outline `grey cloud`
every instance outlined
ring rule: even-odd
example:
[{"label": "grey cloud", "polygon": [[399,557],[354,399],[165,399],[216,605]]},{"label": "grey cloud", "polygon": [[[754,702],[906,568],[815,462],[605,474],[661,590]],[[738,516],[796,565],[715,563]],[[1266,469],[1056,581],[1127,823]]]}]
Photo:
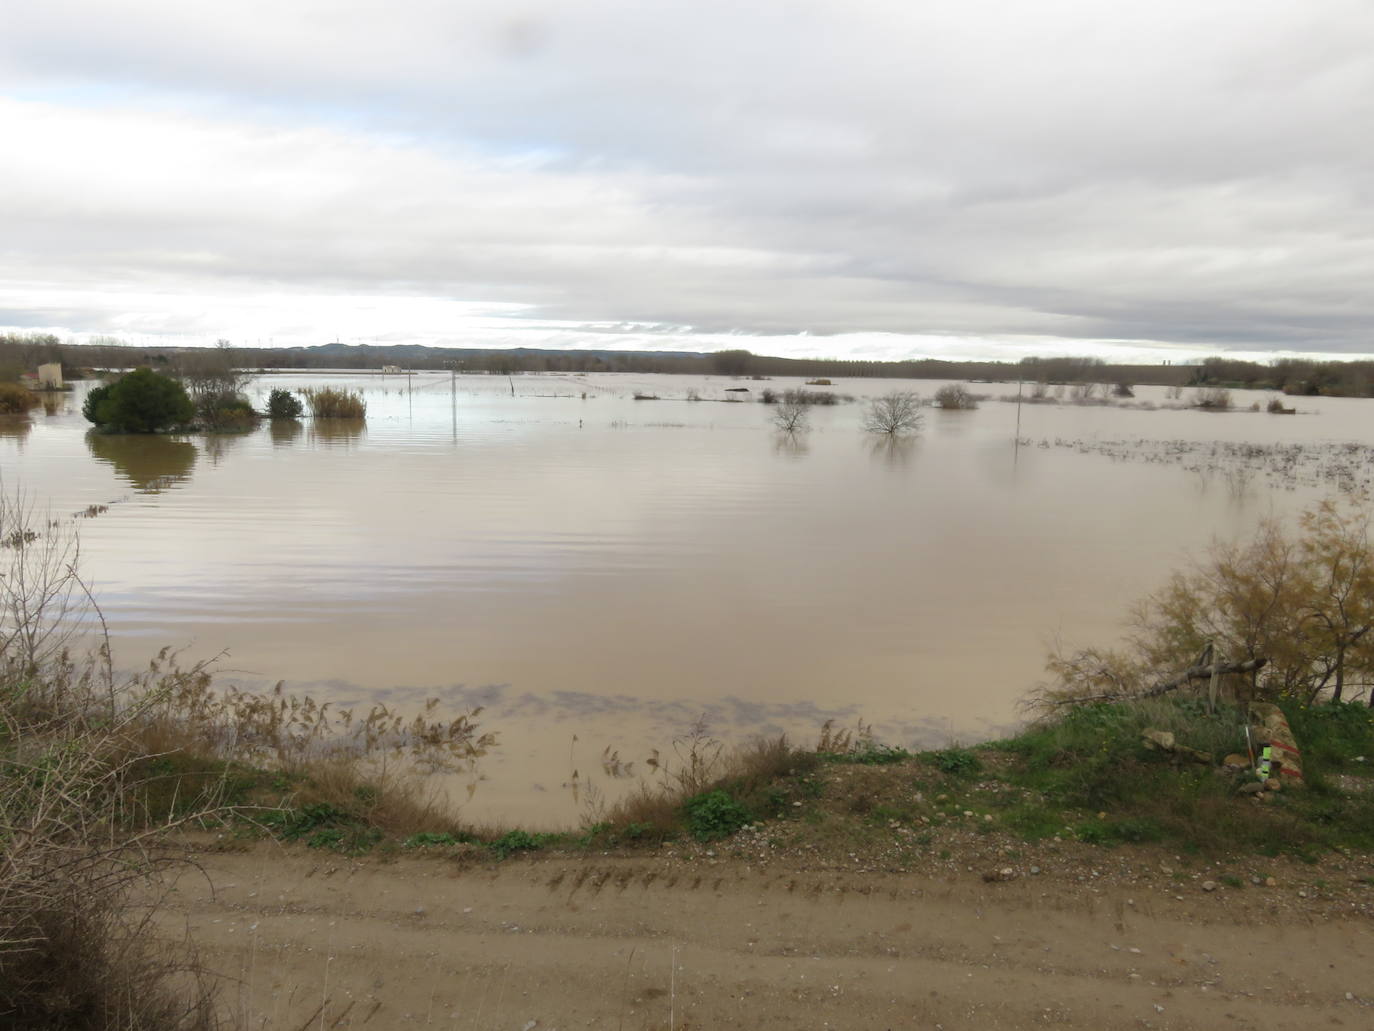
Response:
[{"label": "grey cloud", "polygon": [[[146,115],[146,136],[221,159],[186,166],[186,181],[152,190],[100,162],[54,181],[40,162],[5,174],[9,274],[80,286],[120,275],[189,292],[273,288],[430,295],[529,304],[528,319],[689,327],[699,332],[1037,335],[1084,341],[1119,339],[1258,349],[1368,350],[1374,246],[1374,139],[1361,130],[1374,117],[1374,9],[1357,2],[1159,3],[1136,8],[1069,0],[1020,5],[969,0],[893,6],[812,2],[777,7],[674,3],[327,5],[301,10],[251,3],[207,9],[150,0],[116,7],[82,0],[21,3],[0,47],[0,74],[24,104],[43,99],[62,110],[108,91],[113,115]],[[156,177],[155,156],[133,150],[106,158]]]}]

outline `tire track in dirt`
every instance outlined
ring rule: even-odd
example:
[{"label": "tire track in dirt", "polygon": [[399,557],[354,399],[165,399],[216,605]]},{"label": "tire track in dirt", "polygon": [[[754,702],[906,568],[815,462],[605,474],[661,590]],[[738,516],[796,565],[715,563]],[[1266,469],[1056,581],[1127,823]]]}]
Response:
[{"label": "tire track in dirt", "polygon": [[203,856],[205,877],[190,871],[180,879],[166,923],[169,935],[189,932],[226,983],[225,1000],[251,1028],[389,1028],[415,1024],[454,1029],[605,1028],[1030,1028],[1301,1028],[1374,1026],[1374,1009],[1359,991],[1374,952],[1370,923],[1358,918],[1279,927],[1260,900],[1208,898],[1188,912],[1164,912],[1156,900],[1109,894],[1089,898],[1047,879],[988,885],[976,879],[791,871],[726,862],[706,866],[636,858],[534,859],[464,867],[439,859],[354,862],[263,846],[250,853]]}]

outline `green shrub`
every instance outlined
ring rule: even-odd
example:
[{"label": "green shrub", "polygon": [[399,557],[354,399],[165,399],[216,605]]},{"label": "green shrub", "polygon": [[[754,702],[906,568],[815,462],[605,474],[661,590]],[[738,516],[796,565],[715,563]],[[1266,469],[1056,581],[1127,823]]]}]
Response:
[{"label": "green shrub", "polygon": [[833,763],[868,765],[890,765],[904,761],[912,757],[912,753],[904,748],[882,744],[869,740],[857,742],[849,751],[819,753],[822,761]]},{"label": "green shrub", "polygon": [[474,842],[475,840],[471,835],[464,833],[455,834],[444,832],[419,832],[408,837],[402,842],[402,847],[409,849],[431,847],[444,847]]},{"label": "green shrub", "polygon": [[300,418],[304,410],[302,402],[288,390],[276,388],[270,392],[267,407],[267,413],[270,419],[280,419],[295,420]]},{"label": "green shrub", "polygon": [[[1362,702],[1345,702],[1316,705],[1306,705],[1287,700],[1281,706],[1302,751],[1305,764],[1354,772],[1374,772],[1374,721],[1374,711]],[[1364,762],[1355,762],[1357,757],[1363,757]]]},{"label": "green shrub", "polygon": [[751,817],[747,809],[723,790],[718,789],[689,798],[684,804],[683,808],[689,832],[699,841],[710,841],[728,836],[750,821]]},{"label": "green shrub", "polygon": [[105,384],[93,388],[87,393],[82,406],[82,413],[86,420],[93,423],[99,423],[98,412],[102,404],[108,400],[114,384]]},{"label": "green shrub", "polygon": [[202,396],[197,407],[200,420],[206,428],[220,430],[244,429],[253,426],[259,417],[248,400],[238,395]]},{"label": "green shrub", "polygon": [[195,417],[195,409],[184,387],[175,380],[146,368],[138,368],[111,385],[93,389],[83,405],[83,414],[90,421],[115,432],[130,433],[148,433],[188,424]]},{"label": "green shrub", "polygon": [[956,776],[973,775],[982,769],[981,763],[975,754],[964,748],[952,748],[931,753],[929,758],[940,771],[946,774]]},{"label": "green shrub", "polygon": [[516,852],[537,850],[543,847],[557,836],[548,834],[534,834],[521,830],[512,830],[488,844],[487,848],[499,858],[504,859]]}]

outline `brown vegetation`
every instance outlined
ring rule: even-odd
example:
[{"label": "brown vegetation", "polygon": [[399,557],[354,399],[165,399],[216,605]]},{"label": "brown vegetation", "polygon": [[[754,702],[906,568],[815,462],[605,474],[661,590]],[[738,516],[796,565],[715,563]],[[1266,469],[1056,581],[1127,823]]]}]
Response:
[{"label": "brown vegetation", "polygon": [[809,406],[798,401],[788,400],[777,406],[771,414],[771,420],[778,430],[784,433],[797,433],[808,429]]},{"label": "brown vegetation", "polygon": [[[426,773],[468,771],[493,740],[477,731],[474,712],[442,720],[432,704],[417,716],[404,716],[378,705],[357,714],[283,692],[216,691],[207,662],[184,666],[165,651],[136,675],[117,676],[98,608],[77,573],[78,547],[70,522],[39,517],[25,498],[2,497],[0,506],[0,842],[0,1024],[22,1030],[43,1028],[197,1029],[215,1027],[214,987],[187,952],[166,948],[148,929],[162,899],[162,872],[187,858],[171,845],[170,831],[249,819],[296,837],[305,831],[375,840],[383,834],[458,829],[447,799],[427,789]],[[88,662],[70,658],[85,638],[97,644]]]},{"label": "brown vegetation", "polygon": [[42,405],[42,400],[37,394],[18,384],[14,383],[0,382],[0,415],[23,415]]},{"label": "brown vegetation", "polygon": [[889,393],[871,401],[865,414],[864,427],[871,432],[892,435],[914,432],[919,429],[923,420],[919,397],[915,393],[898,391]]},{"label": "brown vegetation", "polygon": [[727,750],[722,743],[710,737],[703,722],[697,721],[686,736],[673,743],[674,758],[664,758],[656,751],[645,763],[653,772],[653,778],[640,784],[636,790],[608,808],[593,807],[588,822],[615,828],[621,836],[636,840],[662,840],[678,836],[684,822],[684,809],[692,800],[723,791],[746,812],[763,815],[769,808],[763,796],[769,787],[784,778],[816,766],[815,754],[792,747],[784,736],[758,740]]},{"label": "brown vegetation", "polygon": [[934,402],[936,406],[944,410],[969,410],[977,408],[978,404],[977,398],[970,392],[965,384],[960,383],[945,385],[936,390],[934,397]]},{"label": "brown vegetation", "polygon": [[1229,390],[1217,387],[1203,387],[1195,391],[1194,398],[1194,406],[1200,409],[1215,411],[1225,411],[1232,408],[1232,397]]},{"label": "brown vegetation", "polygon": [[337,388],[305,388],[303,394],[314,418],[321,419],[362,420],[366,415],[366,403],[360,393]]},{"label": "brown vegetation", "polygon": [[1049,692],[1054,695],[1139,694],[1164,675],[1189,667],[1210,643],[1225,661],[1268,660],[1233,686],[1252,697],[1270,700],[1294,698],[1310,703],[1325,695],[1335,702],[1369,690],[1374,680],[1374,554],[1371,550],[1368,499],[1362,497],[1344,502],[1325,501],[1303,515],[1296,534],[1271,519],[1250,540],[1236,543],[1218,542],[1191,569],[1174,574],[1165,586],[1136,605],[1131,620],[1133,632],[1122,650],[1055,651],[1048,665],[1056,679]]}]

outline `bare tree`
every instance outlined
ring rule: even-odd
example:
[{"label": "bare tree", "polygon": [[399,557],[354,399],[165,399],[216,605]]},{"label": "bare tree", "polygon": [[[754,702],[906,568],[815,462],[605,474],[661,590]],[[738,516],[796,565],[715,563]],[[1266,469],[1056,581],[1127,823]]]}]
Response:
[{"label": "bare tree", "polygon": [[185,387],[193,402],[202,421],[213,426],[227,420],[221,416],[246,404],[241,395],[253,377],[235,366],[235,353],[228,340],[220,339],[213,348],[200,348],[182,353],[177,360],[177,376]]},{"label": "bare tree", "polygon": [[894,435],[918,431],[922,423],[923,415],[920,410],[920,398],[916,393],[896,391],[872,400],[865,415],[864,426],[870,432]]},{"label": "bare tree", "polygon": [[784,433],[793,434],[804,431],[809,428],[808,415],[808,405],[798,400],[786,400],[775,408],[770,416],[775,426]]}]

